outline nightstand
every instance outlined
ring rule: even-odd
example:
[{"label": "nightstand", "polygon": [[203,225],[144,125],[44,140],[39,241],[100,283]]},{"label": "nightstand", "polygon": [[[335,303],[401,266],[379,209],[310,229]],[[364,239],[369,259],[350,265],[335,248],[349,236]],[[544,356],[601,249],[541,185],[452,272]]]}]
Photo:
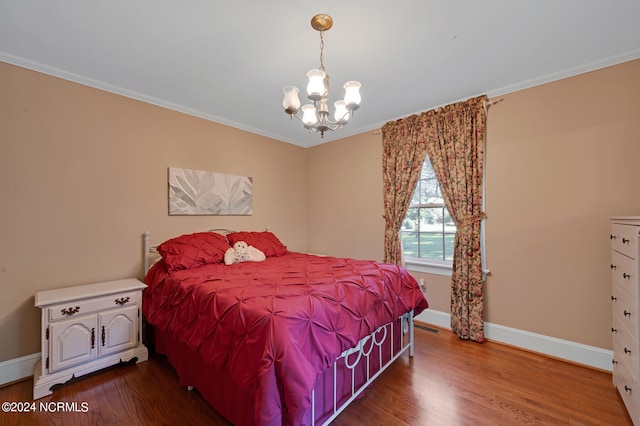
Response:
[{"label": "nightstand", "polygon": [[74,378],[123,362],[140,362],[148,360],[148,350],[142,343],[142,325],[141,314],[142,292],[147,286],[140,281],[132,278],[38,292],[35,297],[35,306],[41,309],[42,324],[41,349],[42,355],[34,369],[34,400],[52,393],[52,387],[57,384],[62,384]]}]

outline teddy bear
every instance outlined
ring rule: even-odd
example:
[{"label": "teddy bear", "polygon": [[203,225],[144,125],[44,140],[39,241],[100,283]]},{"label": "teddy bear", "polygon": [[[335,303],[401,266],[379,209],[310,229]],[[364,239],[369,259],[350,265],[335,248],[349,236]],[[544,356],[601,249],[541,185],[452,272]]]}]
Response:
[{"label": "teddy bear", "polygon": [[224,257],[224,261],[225,265],[229,265],[242,262],[249,261],[263,261],[267,258],[264,253],[258,249],[252,246],[247,245],[247,243],[243,241],[238,241],[234,243],[233,247],[226,250]]}]

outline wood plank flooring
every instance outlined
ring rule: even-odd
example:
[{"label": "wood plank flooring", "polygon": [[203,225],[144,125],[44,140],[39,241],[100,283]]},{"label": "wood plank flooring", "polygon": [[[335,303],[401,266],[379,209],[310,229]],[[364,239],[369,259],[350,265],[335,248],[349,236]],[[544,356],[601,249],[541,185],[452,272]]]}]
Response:
[{"label": "wood plank flooring", "polygon": [[[448,330],[435,334],[416,328],[415,358],[409,359],[406,354],[395,362],[368,390],[333,422],[337,426],[360,425],[450,425],[455,426],[478,425],[605,425],[628,426],[632,424],[608,373],[576,365],[491,342],[480,344],[460,340]],[[61,387],[51,395],[36,401],[36,411],[27,413],[0,413],[0,425],[230,425],[195,391],[190,392],[177,384],[176,374],[164,357],[152,354],[147,362],[105,370]],[[32,379],[0,388],[0,402],[32,402]],[[78,412],[70,412],[57,408],[57,402],[75,403]],[[41,401],[54,412],[43,412],[39,406]]]}]

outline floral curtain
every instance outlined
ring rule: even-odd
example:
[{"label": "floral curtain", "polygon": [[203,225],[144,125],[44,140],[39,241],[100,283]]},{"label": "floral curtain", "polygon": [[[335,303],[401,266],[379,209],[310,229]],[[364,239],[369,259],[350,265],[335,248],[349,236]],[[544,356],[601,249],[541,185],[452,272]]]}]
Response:
[{"label": "floral curtain", "polygon": [[451,286],[451,328],[460,338],[482,342],[484,338],[484,314],[482,257],[480,245],[480,226],[485,214],[482,210],[482,185],[486,114],[485,109],[486,95],[385,124],[382,129],[383,141],[383,177],[385,220],[384,262],[400,264],[402,256],[399,233],[419,177],[422,165],[427,153],[434,169],[445,203],[457,229],[454,241],[454,255]]},{"label": "floral curtain", "polygon": [[451,328],[459,337],[480,342],[484,341],[483,286],[483,277],[480,238],[481,220],[486,216],[482,209],[482,185],[486,115],[484,107],[486,100],[486,95],[443,107],[438,110],[428,128],[427,151],[443,195],[444,201],[457,229],[454,241],[454,255],[452,277],[451,306]]},{"label": "floral curtain", "polygon": [[430,111],[419,115],[415,115],[392,122],[386,123],[382,128],[383,154],[383,191],[385,228],[384,245],[384,262],[398,264],[402,263],[402,251],[399,233],[417,183],[426,154],[426,142],[424,134],[424,126],[435,111]]}]

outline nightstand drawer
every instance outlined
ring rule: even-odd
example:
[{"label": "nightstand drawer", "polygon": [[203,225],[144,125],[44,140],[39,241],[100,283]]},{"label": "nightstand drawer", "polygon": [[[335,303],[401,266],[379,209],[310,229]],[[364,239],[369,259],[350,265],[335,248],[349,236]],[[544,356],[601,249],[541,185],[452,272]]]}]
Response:
[{"label": "nightstand drawer", "polygon": [[98,298],[71,301],[66,303],[56,305],[46,308],[48,312],[48,320],[51,322],[83,315],[121,307],[139,304],[138,297],[138,292],[133,291],[131,292],[118,293],[111,295]]}]

